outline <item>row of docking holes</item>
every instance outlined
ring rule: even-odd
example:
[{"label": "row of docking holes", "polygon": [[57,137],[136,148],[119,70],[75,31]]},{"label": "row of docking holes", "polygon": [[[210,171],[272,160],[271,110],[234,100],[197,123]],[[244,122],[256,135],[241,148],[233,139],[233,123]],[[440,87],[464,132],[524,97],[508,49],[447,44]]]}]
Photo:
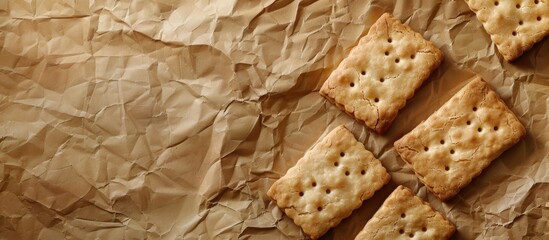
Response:
[{"label": "row of docking holes", "polygon": [[[344,172],[345,176],[350,176],[351,172],[348,170],[347,170]],[[336,167],[338,167],[340,162],[336,161],[332,164]],[[325,191],[326,194],[330,194],[331,193],[331,189],[327,188]],[[365,170],[361,170],[360,174],[365,176],[366,172]],[[313,181],[311,185],[313,187],[317,187],[317,183]],[[304,192],[302,191],[300,191],[299,194],[300,197],[302,197],[304,196]],[[320,206],[316,208],[318,211],[322,211],[322,207]],[[345,156],[345,154],[344,152],[340,152],[340,156],[343,157]]]},{"label": "row of docking holes", "polygon": [[[522,8],[520,7],[522,6],[518,3],[514,6],[518,9]],[[517,36],[518,35],[517,31],[513,31],[512,34],[513,36]],[[539,0],[535,0],[533,1],[536,5],[540,3],[540,1]],[[495,6],[499,6],[499,1],[495,1],[494,4]],[[541,21],[541,16],[537,16],[536,19],[537,21]],[[523,25],[523,20],[519,20],[519,25]]]},{"label": "row of docking holes", "polygon": [[[405,213],[401,213],[400,217],[403,219],[407,216],[406,215]],[[407,235],[411,238],[415,237],[414,236],[414,233],[410,233]],[[427,230],[427,229],[424,225],[421,230],[424,232],[428,231]],[[405,233],[404,229],[400,229],[399,232],[400,234],[404,234]]]},{"label": "row of docking holes", "polygon": [[[483,129],[482,127],[478,127],[477,130],[479,133],[483,131]],[[494,131],[498,131],[499,130],[498,126],[494,126],[493,129]],[[440,142],[441,145],[443,145],[445,144],[445,140],[443,139],[441,139]],[[425,146],[424,149],[425,152],[427,152],[429,151],[429,147],[427,146]],[[450,152],[451,155],[455,154],[455,150],[453,149],[451,149]],[[469,120],[465,122],[467,125],[471,125],[471,121]],[[478,109],[477,107],[473,107],[472,110],[476,112]],[[445,170],[448,171],[450,170],[449,166],[445,166]]]},{"label": "row of docking holes", "polygon": [[[367,71],[363,70],[359,73],[363,76],[365,76]],[[385,78],[382,77],[378,80],[382,83],[385,82]],[[400,62],[400,58],[397,57],[394,61],[396,62],[394,63],[398,63]],[[390,54],[390,52],[389,51],[385,51],[385,56],[389,56]],[[410,59],[415,59],[415,54],[411,54],[413,55],[410,55]],[[350,87],[354,87],[356,83],[352,82],[350,83]],[[392,38],[388,38],[387,41],[388,43],[392,43]],[[377,98],[374,98],[374,102],[379,102],[379,98],[375,97]]]}]

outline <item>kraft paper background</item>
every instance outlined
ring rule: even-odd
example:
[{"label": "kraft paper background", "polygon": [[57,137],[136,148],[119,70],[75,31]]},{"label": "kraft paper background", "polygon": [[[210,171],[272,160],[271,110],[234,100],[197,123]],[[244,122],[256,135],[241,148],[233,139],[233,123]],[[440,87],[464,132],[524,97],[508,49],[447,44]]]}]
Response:
[{"label": "kraft paper background", "polygon": [[[463,0],[421,1],[265,0],[172,1],[58,0],[0,0],[0,239],[303,239],[302,231],[265,195],[270,185],[290,168],[316,140],[342,123],[380,159],[393,179],[354,213],[325,235],[323,239],[353,239],[391,191],[399,184],[407,186],[457,225],[456,239],[549,239],[549,119],[549,39],[544,39],[511,64],[504,61],[478,20]],[[449,202],[442,203],[429,193],[394,150],[392,143],[424,120],[470,80],[476,74],[482,76],[501,96],[527,128],[527,137],[500,156],[478,177]],[[445,60],[409,101],[385,135],[377,135],[339,110],[319,95],[318,91],[330,72],[383,12],[389,12],[431,41],[445,53]]]}]

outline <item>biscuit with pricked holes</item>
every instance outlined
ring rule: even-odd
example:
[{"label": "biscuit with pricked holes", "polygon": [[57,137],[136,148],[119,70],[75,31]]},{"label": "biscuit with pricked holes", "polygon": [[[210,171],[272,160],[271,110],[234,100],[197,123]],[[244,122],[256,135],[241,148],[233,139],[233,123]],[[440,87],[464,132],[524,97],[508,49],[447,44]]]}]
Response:
[{"label": "biscuit with pricked holes", "polygon": [[415,92],[443,60],[443,53],[432,43],[424,39],[421,35],[399,21],[386,12],[371,27],[367,35],[360,39],[358,44],[331,74],[320,90],[320,94],[357,120],[363,121],[366,126],[378,133],[384,133],[395,119],[400,109],[404,107],[408,99],[412,98]]},{"label": "biscuit with pricked holes", "polygon": [[339,224],[341,220],[349,216],[356,208],[360,207],[363,201],[370,198],[374,193],[389,181],[390,177],[386,170],[370,151],[366,150],[363,144],[357,141],[351,132],[342,125],[333,130],[312,147],[285,175],[274,183],[267,193],[286,214],[308,235],[313,239],[317,239],[331,228]]},{"label": "biscuit with pricked holes", "polygon": [[384,202],[380,208],[368,222],[360,233],[356,236],[355,240],[394,239],[403,239],[438,240],[449,239],[455,231],[455,226],[438,212],[434,210],[426,203],[416,196],[407,188],[399,185]]},{"label": "biscuit with pricked holes", "polygon": [[486,31],[489,35],[501,54],[507,61],[511,61],[517,58],[539,41],[549,34],[549,0],[530,0],[526,1],[504,0],[494,0],[490,1],[482,0],[465,0],[469,7],[474,12]]},{"label": "biscuit with pricked holes", "polygon": [[440,199],[444,201],[454,196],[477,176],[498,156],[525,136],[526,132],[524,127],[513,113],[487,83],[479,77],[476,77],[428,118],[409,133],[394,143],[396,150],[402,158],[411,168],[430,191]]}]

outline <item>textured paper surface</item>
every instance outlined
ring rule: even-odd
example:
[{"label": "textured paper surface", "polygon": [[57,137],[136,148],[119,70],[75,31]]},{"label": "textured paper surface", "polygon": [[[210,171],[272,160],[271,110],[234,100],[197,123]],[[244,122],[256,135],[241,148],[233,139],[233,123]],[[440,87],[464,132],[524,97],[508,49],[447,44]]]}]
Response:
[{"label": "textured paper surface", "polygon": [[[270,185],[290,168],[316,140],[342,123],[380,159],[391,175],[393,180],[322,239],[353,239],[398,183],[406,186],[457,225],[456,239],[544,239],[549,231],[549,145],[547,110],[549,98],[549,39],[544,39],[511,64],[502,59],[478,20],[463,1],[284,1],[110,1],[0,1],[0,239],[266,239],[300,239],[304,235],[265,195]],[[478,177],[449,202],[442,203],[429,193],[395,152],[393,142],[411,130],[457,92],[475,73],[487,80],[527,128],[527,137],[497,159]],[[318,90],[332,69],[383,12],[389,12],[439,47],[445,53],[445,60],[409,101],[384,137],[374,134],[321,97]]]}]

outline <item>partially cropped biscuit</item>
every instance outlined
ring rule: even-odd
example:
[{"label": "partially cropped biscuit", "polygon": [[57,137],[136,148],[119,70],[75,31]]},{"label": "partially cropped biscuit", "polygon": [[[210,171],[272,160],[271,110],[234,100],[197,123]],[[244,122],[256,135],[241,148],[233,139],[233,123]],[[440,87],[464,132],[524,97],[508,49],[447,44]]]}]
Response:
[{"label": "partially cropped biscuit", "polygon": [[504,58],[508,61],[512,61],[529,49],[537,42],[541,41],[545,36],[549,34],[549,0],[530,0],[526,1],[506,0],[493,0],[489,1],[483,0],[465,0],[472,11],[476,13],[477,17],[482,24]]},{"label": "partially cropped biscuit", "polygon": [[286,174],[272,185],[268,192],[268,196],[275,200],[277,205],[308,235],[313,239],[317,239],[331,228],[339,224],[341,220],[349,216],[353,210],[361,206],[363,200],[369,199],[374,193],[390,180],[390,176],[379,160],[359,142],[355,138],[344,126],[338,126],[309,150],[305,154],[294,167],[290,168]]},{"label": "partially cropped biscuit", "polygon": [[416,196],[407,187],[399,186],[393,192],[385,201],[381,207],[367,223],[364,228],[357,236],[354,240],[395,239],[401,239],[438,240],[449,239],[455,231],[455,226],[442,215],[434,210],[426,203]]},{"label": "partially cropped biscuit", "polygon": [[359,43],[331,74],[320,90],[320,94],[332,102],[338,107],[356,119],[364,122],[366,126],[378,133],[384,133],[389,127],[399,112],[405,105],[407,100],[413,97],[414,93],[439,65],[443,59],[443,53],[432,43],[424,39],[421,35],[399,21],[386,12],[371,27],[367,35],[360,39]]},{"label": "partially cropped biscuit", "polygon": [[526,134],[526,130],[514,114],[483,79],[476,77],[426,120],[405,136],[395,142],[394,146],[401,157],[411,168],[430,191],[439,198],[444,201],[454,196],[477,176],[496,158],[502,153],[520,140]]}]

